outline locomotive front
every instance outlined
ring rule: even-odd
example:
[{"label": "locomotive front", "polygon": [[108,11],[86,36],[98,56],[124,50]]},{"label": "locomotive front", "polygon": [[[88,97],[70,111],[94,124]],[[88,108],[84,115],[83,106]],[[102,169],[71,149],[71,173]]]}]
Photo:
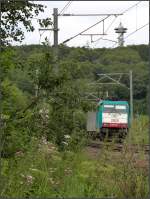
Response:
[{"label": "locomotive front", "polygon": [[101,100],[103,101],[99,101],[96,116],[96,128],[100,131],[100,135],[108,133],[111,134],[114,132],[116,133],[120,131],[123,136],[123,133],[127,133],[128,131],[129,126],[130,122],[129,111],[129,106],[127,101],[119,101]]}]

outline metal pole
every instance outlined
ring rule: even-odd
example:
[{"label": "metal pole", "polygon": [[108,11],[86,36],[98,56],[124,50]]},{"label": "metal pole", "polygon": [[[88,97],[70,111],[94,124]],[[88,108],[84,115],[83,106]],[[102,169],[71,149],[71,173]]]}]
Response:
[{"label": "metal pole", "polygon": [[53,18],[54,22],[53,20],[54,26],[54,47],[57,47],[58,45],[58,8],[54,8],[53,11]]},{"label": "metal pole", "polygon": [[131,69],[129,74],[130,78],[130,109],[131,119],[131,123],[133,120],[133,84],[132,75],[132,71]]},{"label": "metal pole", "polygon": [[103,21],[103,35],[104,33],[104,19]]},{"label": "metal pole", "polygon": [[[3,141],[2,140],[3,136],[2,121],[2,106],[1,108],[2,102],[1,103],[2,99],[1,84],[1,77],[0,80],[0,179],[1,177],[2,173],[1,175],[2,167],[2,161],[1,163],[2,157],[1,159],[2,155]],[[2,39],[1,32],[2,34],[1,27],[1,0],[0,1],[0,55],[1,53],[2,48],[1,50],[2,47]],[[2,183],[0,183],[0,191],[1,189]]]},{"label": "metal pole", "polygon": [[54,54],[55,68],[55,72],[58,73],[58,66],[57,62],[58,58],[58,8],[54,8],[53,10],[53,14],[54,18],[53,19],[54,27],[53,32],[54,30]]}]

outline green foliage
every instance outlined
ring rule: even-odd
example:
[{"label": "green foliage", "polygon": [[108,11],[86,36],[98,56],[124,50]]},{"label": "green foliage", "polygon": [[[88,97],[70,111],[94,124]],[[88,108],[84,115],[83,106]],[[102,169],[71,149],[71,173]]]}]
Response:
[{"label": "green foliage", "polygon": [[[124,160],[124,164],[116,161],[111,155],[111,151],[103,150],[97,161],[89,159],[81,149],[84,149],[87,142],[86,125],[86,115],[87,111],[95,109],[96,102],[85,100],[86,93],[95,93],[109,91],[109,94],[116,97],[129,99],[129,94],[128,89],[123,89],[118,86],[101,87],[97,86],[94,87],[89,84],[98,79],[97,73],[122,72],[128,72],[131,68],[133,72],[134,108],[135,114],[145,114],[147,101],[148,65],[144,56],[139,55],[139,50],[129,47],[113,49],[101,49],[69,48],[66,46],[59,46],[59,59],[56,63],[54,57],[53,48],[46,45],[42,46],[31,45],[18,47],[7,48],[2,52],[0,61],[2,65],[1,69],[4,74],[1,79],[2,93],[3,101],[2,105],[3,127],[3,148],[2,152],[3,160],[3,173],[2,177],[4,182],[1,196],[16,197],[20,196],[27,197],[39,196],[64,197],[108,197],[112,196],[121,197],[139,197],[147,195],[147,179],[143,171],[137,169],[122,156],[118,160]],[[148,134],[147,129],[148,122],[146,118],[141,118],[137,116],[130,131],[132,135],[132,143],[147,143],[148,139]],[[128,77],[122,77],[122,82],[129,86],[129,81]],[[36,97],[35,94],[35,88],[38,88]],[[56,64],[59,70],[55,71]],[[128,142],[128,137],[124,143]]]},{"label": "green foliage", "polygon": [[137,50],[142,60],[147,62],[148,60],[149,62],[149,54],[148,45],[141,44],[143,45],[138,45],[134,46],[136,45],[130,46],[128,46],[132,49]]},{"label": "green foliage", "polygon": [[111,49],[107,50],[107,51],[103,57],[102,61],[105,65],[109,65],[113,63],[116,64],[116,63],[131,64],[138,63],[140,61],[140,57],[137,51],[127,48],[121,47],[115,49],[113,50],[109,50]]},{"label": "green foliage", "polygon": [[0,70],[0,77],[1,81],[4,80],[4,79],[8,74],[9,71],[15,68],[13,56],[15,56],[15,55],[14,51],[10,49],[6,50],[5,49],[1,52],[0,57],[0,67],[1,65]]},{"label": "green foliage", "polygon": [[148,116],[143,115],[141,114],[137,114],[134,120],[129,133],[129,137],[127,139],[128,142],[130,138],[131,140],[131,142],[135,144],[149,144],[149,121]]},{"label": "green foliage", "polygon": [[27,104],[27,96],[23,94],[23,92],[10,81],[6,79],[2,82],[3,99],[3,101],[4,99],[2,108],[4,113],[4,114],[8,114],[8,115],[12,113],[18,111],[16,110],[20,110],[24,109]]},{"label": "green foliage", "polygon": [[[1,2],[1,11],[2,15],[1,28],[1,33],[2,45],[6,45],[13,41],[18,41],[20,42],[25,38],[24,33],[24,32],[21,27],[22,25],[28,32],[30,31],[34,32],[34,27],[32,24],[31,19],[38,16],[40,12],[44,12],[44,6],[39,4],[34,3],[30,1],[24,1],[26,0],[20,1],[16,1],[12,0],[8,1],[7,0]],[[51,19],[49,18],[41,20],[39,22],[42,27],[46,27],[49,25],[51,25]]]}]

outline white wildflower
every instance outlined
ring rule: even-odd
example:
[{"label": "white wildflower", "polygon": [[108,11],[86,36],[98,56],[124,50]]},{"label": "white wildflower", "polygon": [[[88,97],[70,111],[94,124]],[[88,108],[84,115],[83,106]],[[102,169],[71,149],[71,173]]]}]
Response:
[{"label": "white wildflower", "polygon": [[42,137],[41,140],[43,144],[47,144],[47,139],[44,137]]},{"label": "white wildflower", "polygon": [[22,178],[23,177],[25,179],[28,184],[32,184],[34,179],[34,177],[30,175],[26,175],[26,177],[24,174],[20,174]]},{"label": "white wildflower", "polygon": [[26,178],[28,184],[32,184],[34,179],[34,177],[30,175],[27,175]]},{"label": "white wildflower", "polygon": [[19,157],[22,156],[23,156],[24,153],[22,151],[18,151],[14,154]]},{"label": "white wildflower", "polygon": [[38,169],[30,168],[30,170],[34,171],[38,171]]},{"label": "white wildflower", "polygon": [[44,116],[47,118],[49,118],[49,115],[47,114]]},{"label": "white wildflower", "polygon": [[65,145],[68,145],[68,143],[63,141],[62,143]]},{"label": "white wildflower", "polygon": [[49,169],[50,173],[51,173],[55,172],[57,169],[58,168],[51,168]]},{"label": "white wildflower", "polygon": [[69,135],[64,135],[65,139],[70,139],[72,137]]},{"label": "white wildflower", "polygon": [[43,112],[42,108],[41,110],[40,108],[39,113],[42,114]]},{"label": "white wildflower", "polygon": [[45,113],[48,114],[49,113],[49,109],[45,109]]},{"label": "white wildflower", "polygon": [[56,182],[52,179],[54,178],[49,178],[50,183],[53,184]]},{"label": "white wildflower", "polygon": [[69,168],[68,168],[64,170],[65,174],[68,175],[72,174],[72,170]]}]

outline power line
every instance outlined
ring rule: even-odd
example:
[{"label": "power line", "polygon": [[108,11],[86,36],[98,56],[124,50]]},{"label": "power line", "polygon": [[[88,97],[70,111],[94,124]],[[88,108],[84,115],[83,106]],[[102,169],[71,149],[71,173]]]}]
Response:
[{"label": "power line", "polygon": [[[131,9],[135,7],[137,8],[137,5],[141,3],[143,1],[139,1],[139,2],[130,7],[122,12],[122,14],[126,13],[127,12]],[[108,28],[105,33],[107,33],[108,30],[114,22],[118,16],[115,17],[115,18]],[[100,38],[92,42],[97,42],[101,40],[104,40],[103,37]],[[97,44],[97,43],[94,45],[94,48]],[[114,47],[116,44],[113,45],[113,46]],[[118,43],[117,41],[116,43]]]},{"label": "power line", "polygon": [[62,15],[67,8],[71,5],[72,1],[69,1],[60,12],[59,15]]},{"label": "power line", "polygon": [[[116,16],[117,14],[112,14],[114,13],[110,14],[103,14],[105,13],[101,14],[97,13],[98,14],[63,14],[59,16],[73,16],[71,17],[76,16],[74,17],[81,16],[105,16],[108,15],[106,16],[110,15],[112,16],[112,15]],[[120,15],[121,15],[123,14],[118,14]]]},{"label": "power line", "polygon": [[148,23],[144,25],[136,30],[132,32],[128,35],[124,38],[126,39],[127,38],[139,30],[145,27],[146,26],[150,24]]},{"label": "power line", "polygon": [[[63,43],[65,43],[71,40],[80,35],[91,28],[95,26],[103,21],[104,23],[104,20],[111,16],[111,14],[108,14],[107,17],[93,25],[79,33],[72,37],[62,42]],[[58,15],[61,16],[63,16],[63,14],[67,8],[71,5],[72,1],[69,1],[63,8]],[[122,13],[121,15],[127,12],[131,9],[136,6],[136,8],[138,4],[142,2],[140,0],[139,2],[130,7],[123,12]],[[107,29],[106,32],[107,32],[116,19],[117,16],[121,14],[115,14],[115,16],[114,14],[115,18]],[[104,38],[102,37],[100,38],[95,41],[92,42],[94,42],[98,41]],[[69,14],[67,15],[66,13],[66,16],[72,16]],[[108,41],[110,40],[108,39],[107,39]],[[34,19],[36,19],[35,17]]]},{"label": "power line", "polygon": [[118,16],[115,16],[114,20],[113,20],[106,30],[105,33],[107,33],[110,28],[115,21]]},{"label": "power line", "polygon": [[110,17],[110,15],[108,16],[103,19],[99,21],[93,25],[87,28],[81,32],[70,38],[62,42],[63,43],[65,43],[71,40],[80,35],[86,31],[90,29],[103,21]]},{"label": "power line", "polygon": [[[139,2],[133,5],[127,9],[125,10],[120,14],[107,14],[107,17],[99,21],[93,25],[87,28],[81,32],[77,34],[72,37],[71,37],[68,39],[62,42],[62,44],[67,42],[75,38],[83,33],[88,30],[102,22],[104,23],[104,19],[105,20],[109,17],[113,15],[115,16],[115,18],[109,26],[105,32],[106,33],[110,28],[118,16],[118,15],[122,15],[127,12],[131,9],[135,7],[136,5],[136,8],[138,4],[142,2],[143,1],[139,1]],[[67,8],[71,5],[72,1],[69,1],[63,8],[57,16],[75,16],[77,15],[69,14],[63,15],[63,14]],[[91,42],[96,42],[104,38],[102,37],[94,41]],[[109,39],[105,39],[106,40],[111,41],[115,42],[114,41]],[[85,16],[85,14],[82,14],[82,16]],[[92,13],[91,16],[93,16]],[[95,45],[97,45],[96,43]]]},{"label": "power line", "polygon": [[139,2],[130,7],[121,13],[123,14],[127,12],[131,9],[138,5],[138,4],[142,2],[143,1],[139,1]]},{"label": "power line", "polygon": [[110,41],[116,43],[118,42],[110,39],[108,39],[100,38],[103,40]]},{"label": "power line", "polygon": [[69,1],[60,12],[59,15],[62,15],[69,6],[70,6],[71,2],[72,1]]},{"label": "power line", "polygon": [[[110,28],[115,21],[118,16],[115,16],[115,17],[111,23],[106,30],[105,33],[107,33]],[[104,40],[103,37],[100,37],[100,38],[92,42],[97,42],[101,40],[101,39]],[[97,44],[97,43],[93,46],[95,47]]]}]

